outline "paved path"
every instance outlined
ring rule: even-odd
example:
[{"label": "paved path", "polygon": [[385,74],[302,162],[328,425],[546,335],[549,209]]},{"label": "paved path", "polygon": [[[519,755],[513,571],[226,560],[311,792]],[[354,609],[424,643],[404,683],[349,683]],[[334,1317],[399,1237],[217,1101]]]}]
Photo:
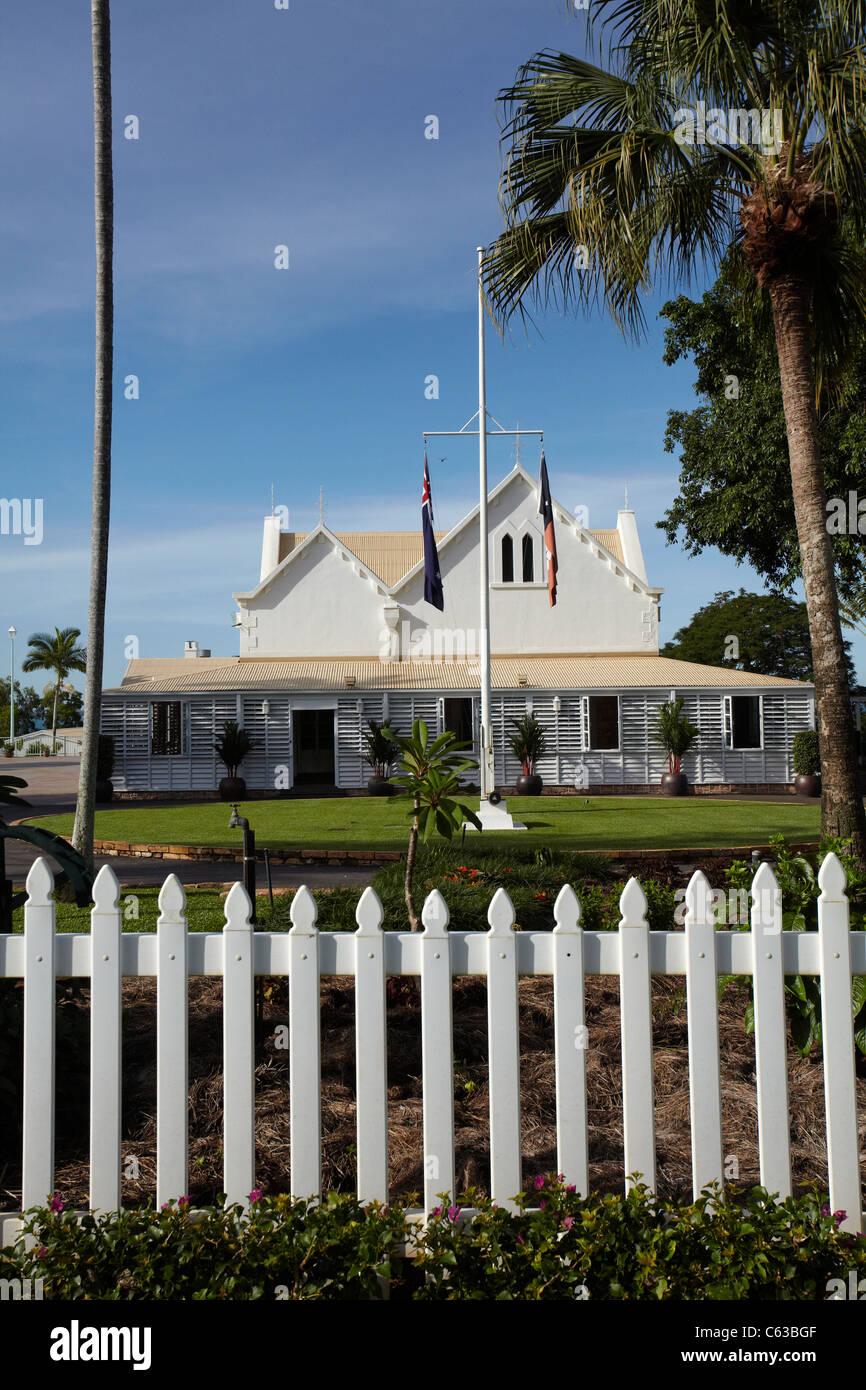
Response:
[{"label": "paved path", "polygon": [[[8,822],[25,816],[36,817],[74,812],[77,793],[79,762],[77,758],[49,758],[3,759],[0,768],[4,774],[24,777],[29,784],[20,794],[31,804],[28,811],[8,807],[4,818]],[[97,867],[108,862],[124,887],[160,884],[171,872],[186,884],[229,884],[242,878],[241,863],[193,863],[108,856],[96,856]],[[314,888],[338,886],[366,886],[376,871],[368,867],[346,868],[330,866],[273,866],[271,871],[274,888],[297,887],[304,883]],[[6,840],[6,871],[17,889],[23,886],[26,875],[39,851],[22,841]],[[258,887],[266,887],[264,864],[259,862]],[[146,803],[150,808],[177,803],[153,801]]]}]

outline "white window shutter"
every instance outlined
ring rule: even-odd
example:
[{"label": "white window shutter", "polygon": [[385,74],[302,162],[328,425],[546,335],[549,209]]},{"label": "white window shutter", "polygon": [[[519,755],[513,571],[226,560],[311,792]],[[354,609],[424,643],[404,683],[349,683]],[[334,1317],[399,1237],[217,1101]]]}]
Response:
[{"label": "white window shutter", "polygon": [[585,695],[581,697],[581,746],[583,751],[588,751],[590,748],[590,729],[589,706],[589,696]]},{"label": "white window shutter", "polygon": [[724,744],[727,749],[733,749],[732,697],[727,695],[723,697],[724,713]]}]

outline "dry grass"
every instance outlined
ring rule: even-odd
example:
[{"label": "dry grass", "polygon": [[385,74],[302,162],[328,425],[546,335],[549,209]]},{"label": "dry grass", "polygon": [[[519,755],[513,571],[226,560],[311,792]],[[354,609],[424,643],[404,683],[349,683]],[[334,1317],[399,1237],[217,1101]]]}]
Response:
[{"label": "dry grass", "polygon": [[[190,981],[190,1194],[196,1202],[212,1201],[222,1187],[222,1033],[221,982],[209,978]],[[691,1183],[685,981],[658,978],[653,985],[658,1186],[665,1195],[687,1195]],[[598,977],[587,980],[588,1114],[592,1187],[602,1190],[621,1190],[623,1178],[622,1117],[618,981]],[[124,983],[124,1164],[132,1175],[124,1181],[123,1200],[127,1205],[155,1198],[155,985],[151,979]],[[480,977],[455,983],[454,1014],[456,1169],[459,1186],[487,1190],[489,1170],[486,985]],[[354,994],[351,980],[325,980],[322,989],[323,1160],[325,1187],[351,1190],[355,1181]],[[556,1169],[552,982],[527,978],[520,983],[522,1112],[524,1178]],[[420,1014],[416,1003],[396,1001],[388,1009],[390,1183],[392,1196],[418,1193],[423,1185]],[[741,1183],[759,1181],[753,1040],[743,1030],[744,994],[731,984],[720,1005],[724,1154],[735,1156]],[[266,1193],[288,1190],[290,1173],[288,1055],[276,1047],[274,1030],[285,1021],[286,981],[276,981],[266,1007],[267,1040],[260,1051],[256,1074],[257,1181]],[[795,1183],[825,1182],[826,1170],[821,1052],[804,1060],[789,1046],[792,1163]],[[68,1205],[87,1206],[87,1114],[74,1107],[58,1132],[56,1187]],[[6,1151],[1,1205],[14,1210],[21,1194],[16,1152]],[[857,1082],[860,1115],[866,1118],[866,1079]],[[79,1091],[86,1095],[86,1071]]]}]

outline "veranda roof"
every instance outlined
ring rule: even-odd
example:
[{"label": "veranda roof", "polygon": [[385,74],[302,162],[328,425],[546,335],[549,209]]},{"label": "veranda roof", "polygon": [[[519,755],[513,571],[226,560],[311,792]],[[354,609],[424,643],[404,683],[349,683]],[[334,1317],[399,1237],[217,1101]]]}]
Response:
[{"label": "veranda roof", "polygon": [[[121,684],[105,693],[152,694],[258,690],[264,691],[337,692],[348,688],[359,690],[402,690],[473,691],[479,688],[479,668],[476,660],[411,660],[383,663],[374,658],[180,658],[140,658],[130,662]],[[812,686],[799,681],[666,658],[651,654],[636,653],[619,655],[521,655],[492,657],[492,689],[499,690],[522,688],[544,690],[573,690],[661,688],[666,691],[692,688],[747,689],[785,688],[807,690]]]}]

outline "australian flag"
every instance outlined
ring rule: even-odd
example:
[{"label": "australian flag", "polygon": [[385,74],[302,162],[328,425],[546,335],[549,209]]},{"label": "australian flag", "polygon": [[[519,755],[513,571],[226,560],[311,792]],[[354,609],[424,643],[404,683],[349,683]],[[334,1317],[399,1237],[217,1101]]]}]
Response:
[{"label": "australian flag", "polygon": [[543,518],[546,565],[546,574],[550,606],[555,606],[557,591],[557,571],[558,567],[552,503],[545,457],[542,449],[540,469],[539,504],[539,513]]},{"label": "australian flag", "polygon": [[431,492],[427,456],[425,451],[424,460],[424,472],[422,496],[422,525],[424,556],[424,599],[441,611],[444,610],[444,593],[434,530]]}]

